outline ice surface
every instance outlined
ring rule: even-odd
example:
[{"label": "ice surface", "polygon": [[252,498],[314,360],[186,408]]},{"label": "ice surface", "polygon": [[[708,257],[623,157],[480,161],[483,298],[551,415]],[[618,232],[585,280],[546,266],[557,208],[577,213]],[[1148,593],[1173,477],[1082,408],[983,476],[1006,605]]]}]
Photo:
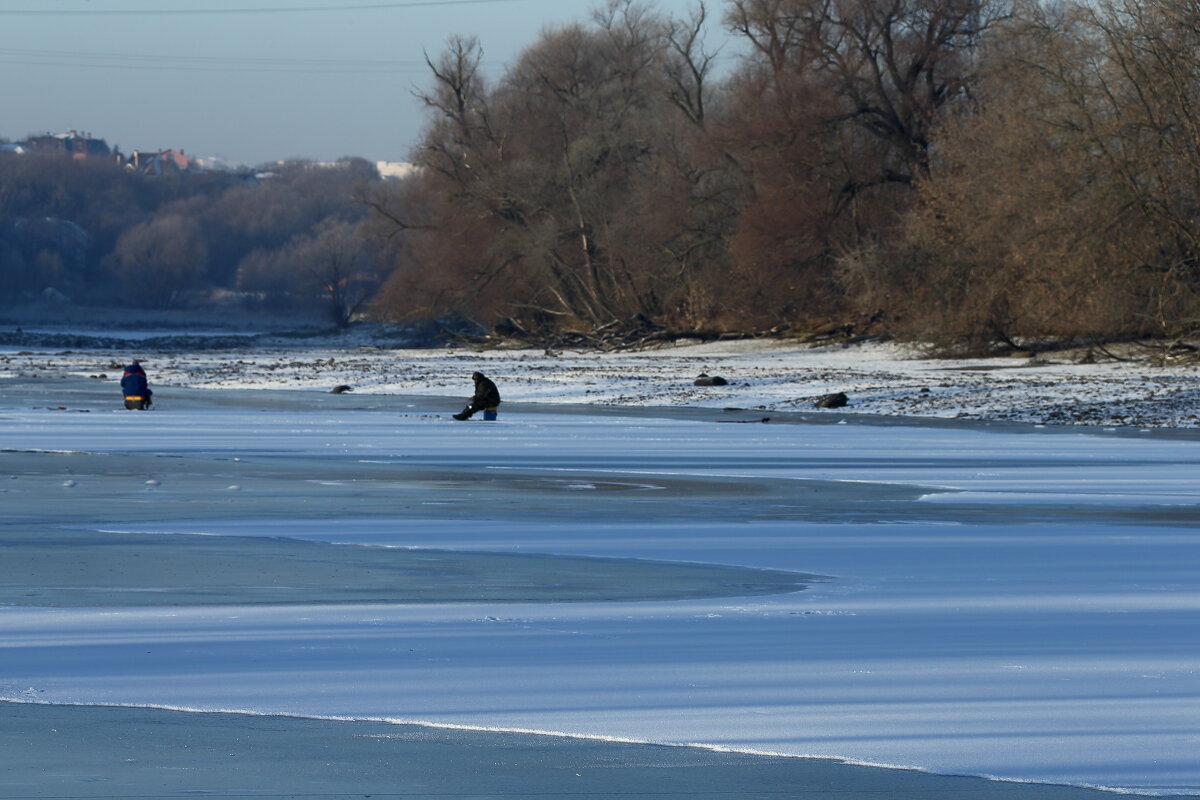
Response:
[{"label": "ice surface", "polygon": [[830,760],[762,757],[691,747],[656,746],[607,740],[394,724],[386,721],[353,721],[130,708],[0,704],[0,777],[8,797],[48,798],[223,797],[279,797],[342,800],[367,797],[584,798],[603,800],[637,797],[685,797],[691,800],[775,800],[780,797],[901,797],[916,800],[965,796],[977,800],[1100,800],[1112,796],[1085,789],[1000,782],[857,766]]},{"label": "ice surface", "polygon": [[[63,535],[128,547],[133,535],[178,546],[184,570],[202,533],[236,557],[283,537],[295,554],[304,542],[383,548],[615,559],[606,580],[622,589],[621,559],[781,570],[830,577],[799,593],[752,597],[558,603],[488,601],[330,604],[319,590],[335,578],[317,573],[311,603],[58,608],[0,607],[0,698],[56,703],[123,704],[543,731],[909,766],[934,771],[1178,794],[1200,787],[1200,616],[1200,456],[1189,438],[1124,431],[1083,433],[944,423],[716,424],[714,413],[606,412],[510,405],[498,423],[454,423],[444,417],[455,401],[419,398],[181,392],[153,413],[118,412],[93,385],[62,380],[63,393],[1,386],[0,500],[5,541],[53,547]],[[19,579],[25,588],[56,583],[44,565]],[[500,580],[512,567],[496,560]]]}]

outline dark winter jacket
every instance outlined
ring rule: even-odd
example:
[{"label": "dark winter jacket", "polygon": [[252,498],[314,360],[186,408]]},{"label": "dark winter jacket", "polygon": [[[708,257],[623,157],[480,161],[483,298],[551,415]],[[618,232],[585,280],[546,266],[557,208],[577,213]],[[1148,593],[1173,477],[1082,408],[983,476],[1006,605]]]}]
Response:
[{"label": "dark winter jacket", "polygon": [[481,408],[495,408],[501,401],[500,394],[495,384],[481,373],[475,373],[473,377],[475,384],[475,393],[471,400],[472,405]]},{"label": "dark winter jacket", "polygon": [[121,380],[121,387],[125,396],[133,396],[150,397],[152,393],[148,386],[147,378],[143,370],[138,366],[135,371],[129,371],[134,368],[127,369]]}]

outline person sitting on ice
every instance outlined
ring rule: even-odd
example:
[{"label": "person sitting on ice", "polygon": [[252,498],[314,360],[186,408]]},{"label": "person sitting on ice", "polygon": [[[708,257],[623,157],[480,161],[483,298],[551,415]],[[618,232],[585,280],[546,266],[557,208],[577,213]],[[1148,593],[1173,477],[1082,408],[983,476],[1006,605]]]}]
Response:
[{"label": "person sitting on ice", "polygon": [[463,411],[452,416],[457,420],[466,420],[479,411],[484,411],[484,420],[494,420],[496,416],[496,410],[501,401],[500,395],[496,385],[481,372],[475,372],[471,375],[475,385],[475,393]]},{"label": "person sitting on ice", "polygon": [[143,368],[137,360],[133,360],[131,364],[125,368],[121,382],[121,387],[124,395],[125,407],[130,410],[144,410],[150,408],[152,401],[152,392],[149,387],[147,377]]}]

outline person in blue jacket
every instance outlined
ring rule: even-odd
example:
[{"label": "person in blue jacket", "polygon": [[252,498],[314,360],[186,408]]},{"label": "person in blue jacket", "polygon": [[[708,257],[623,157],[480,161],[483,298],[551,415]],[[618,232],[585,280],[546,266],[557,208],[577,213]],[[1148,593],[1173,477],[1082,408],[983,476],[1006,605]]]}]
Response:
[{"label": "person in blue jacket", "polygon": [[124,396],[126,410],[144,410],[150,408],[152,401],[152,392],[149,387],[146,373],[138,361],[134,360],[130,365],[125,368],[121,382],[121,386]]}]

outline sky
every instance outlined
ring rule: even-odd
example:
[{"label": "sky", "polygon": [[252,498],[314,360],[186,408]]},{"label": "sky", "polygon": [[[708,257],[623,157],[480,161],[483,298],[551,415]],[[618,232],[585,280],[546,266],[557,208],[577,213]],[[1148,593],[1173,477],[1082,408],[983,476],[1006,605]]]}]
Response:
[{"label": "sky", "polygon": [[[0,69],[6,96],[0,116],[0,136],[16,141],[35,133],[87,132],[124,151],[175,148],[194,156],[222,156],[231,161],[252,165],[288,158],[323,160],[355,155],[374,161],[406,161],[426,117],[413,92],[429,85],[425,54],[437,56],[452,35],[478,36],[483,46],[486,71],[496,77],[546,29],[587,18],[601,0],[0,0]],[[696,0],[658,0],[652,5],[662,12],[683,16]],[[720,2],[709,0],[710,17],[719,17]]]}]

